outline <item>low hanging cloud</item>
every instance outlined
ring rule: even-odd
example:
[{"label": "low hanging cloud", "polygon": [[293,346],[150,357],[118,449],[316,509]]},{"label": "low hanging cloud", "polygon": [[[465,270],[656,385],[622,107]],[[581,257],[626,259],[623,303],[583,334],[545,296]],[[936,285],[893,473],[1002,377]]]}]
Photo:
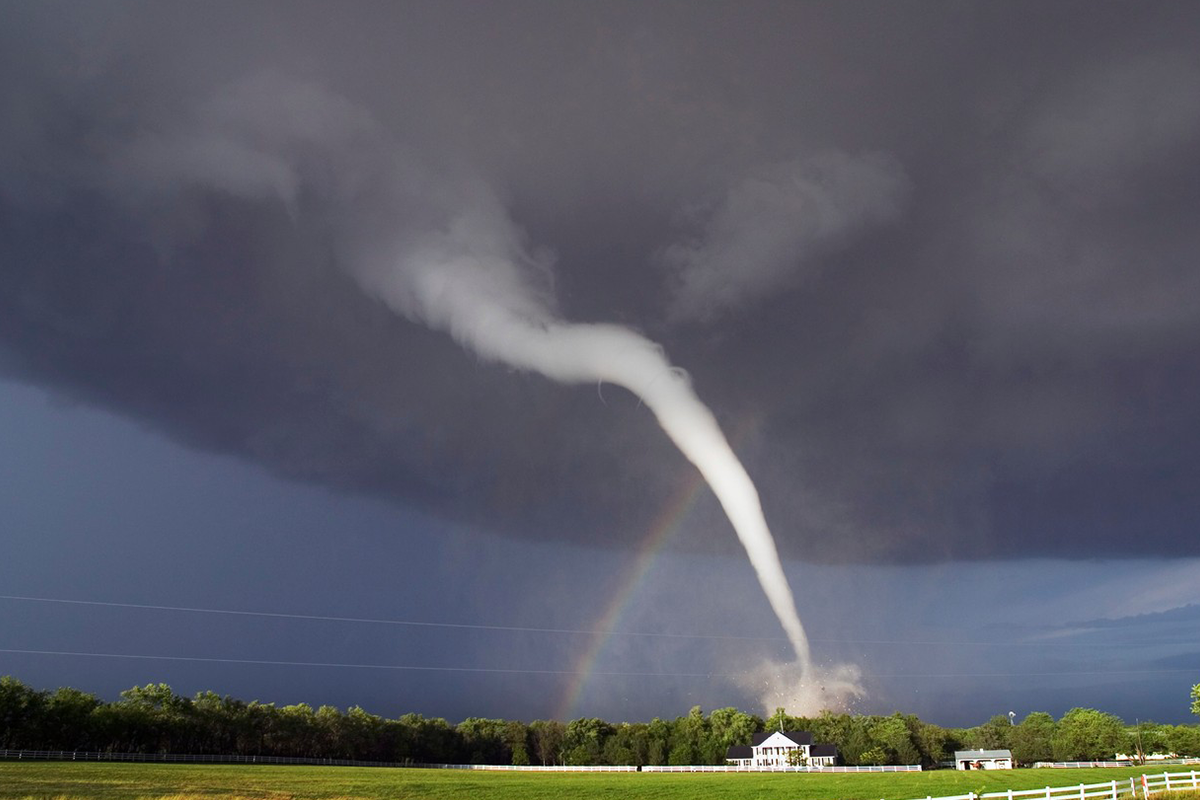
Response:
[{"label": "low hanging cloud", "polygon": [[[284,478],[367,495],[507,536],[635,548],[693,473],[634,398],[606,387],[567,387],[465,350],[442,331],[489,344],[488,335],[436,299],[459,279],[447,268],[389,283],[397,253],[467,251],[487,268],[471,278],[479,293],[527,321],[614,321],[659,343],[689,373],[753,478],[783,555],[813,561],[926,561],[950,558],[1084,557],[1195,553],[1200,442],[1196,259],[1200,177],[1195,4],[1124,6],[1080,29],[1078,5],[977,6],[933,26],[920,14],[795,3],[747,14],[736,4],[579,7],[554,3],[359,7],[345,15],[323,4],[87,5],[48,2],[13,6],[0,35],[0,372],[126,417],[186,446],[248,460]],[[716,500],[702,493],[678,547],[737,548]]]},{"label": "low hanging cloud", "polygon": [[[631,391],[653,414],[664,432],[702,475],[725,511],[794,650],[797,680],[812,679],[808,642],[753,482],[729,445],[715,417],[693,391],[686,373],[670,364],[659,345],[619,325],[570,323],[557,315],[527,277],[538,264],[500,202],[482,182],[446,180],[405,159],[403,146],[389,138],[366,112],[317,87],[267,75],[240,82],[206,103],[179,128],[136,141],[116,159],[116,172],[150,194],[148,200],[170,199],[195,185],[252,200],[279,201],[296,225],[307,224],[312,204],[331,227],[331,238],[341,266],[356,276],[366,290],[406,317],[447,333],[478,356],[566,384],[609,382]],[[379,208],[390,212],[382,226]]]},{"label": "low hanging cloud", "polygon": [[1163,159],[1186,159],[1187,149],[1195,146],[1196,131],[1200,126],[1200,60],[1193,53],[1165,51],[1119,60],[1068,78],[1025,132],[1025,158],[1032,170],[1082,203],[1096,193],[1121,192],[1123,182],[1135,180],[1139,171],[1154,169]]},{"label": "low hanging cloud", "polygon": [[837,151],[828,151],[763,168],[733,184],[710,208],[694,208],[685,215],[684,227],[692,229],[689,236],[666,247],[659,257],[669,275],[672,292],[670,311],[672,318],[708,320],[736,310],[777,291],[795,288],[818,273],[820,257],[843,245],[864,230],[897,218],[909,185],[900,163],[880,152],[856,156]]}]

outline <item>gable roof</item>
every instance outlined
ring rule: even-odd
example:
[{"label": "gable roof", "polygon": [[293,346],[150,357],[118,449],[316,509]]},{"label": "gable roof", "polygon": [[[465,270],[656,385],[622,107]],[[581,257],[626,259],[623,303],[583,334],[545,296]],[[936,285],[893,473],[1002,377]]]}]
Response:
[{"label": "gable roof", "polygon": [[975,750],[955,751],[954,757],[956,761],[962,760],[1012,758],[1011,751],[1007,749],[985,750]]},{"label": "gable roof", "polygon": [[753,758],[753,751],[751,746],[747,745],[735,745],[729,747],[726,754],[726,759],[748,759]]},{"label": "gable roof", "polygon": [[758,746],[774,735],[782,733],[782,735],[790,740],[797,746],[812,745],[812,734],[807,731],[774,731],[766,731],[754,734],[751,742],[752,746]]}]

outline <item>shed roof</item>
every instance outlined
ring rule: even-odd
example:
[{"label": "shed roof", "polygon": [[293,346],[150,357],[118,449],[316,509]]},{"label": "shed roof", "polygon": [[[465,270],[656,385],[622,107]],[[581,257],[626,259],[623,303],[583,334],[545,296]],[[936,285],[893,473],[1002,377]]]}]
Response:
[{"label": "shed roof", "polygon": [[747,745],[736,745],[728,747],[726,759],[748,759],[753,758],[753,751],[751,746]]},{"label": "shed roof", "polygon": [[1011,751],[1007,749],[987,750],[975,750],[955,751],[954,757],[956,761],[968,760],[1012,758]]}]

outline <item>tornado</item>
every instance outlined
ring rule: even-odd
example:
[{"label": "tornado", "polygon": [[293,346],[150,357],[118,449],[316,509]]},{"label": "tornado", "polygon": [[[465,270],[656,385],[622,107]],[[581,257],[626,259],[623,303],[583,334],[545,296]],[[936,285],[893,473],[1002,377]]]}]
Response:
[{"label": "tornado", "polygon": [[[811,659],[807,637],[754,484],[725,437],[711,411],[696,395],[686,372],[672,365],[658,344],[627,328],[613,324],[571,323],[556,318],[525,293],[497,291],[494,278],[510,270],[469,257],[446,255],[446,251],[477,249],[451,246],[444,239],[437,246],[417,247],[396,270],[414,280],[395,301],[430,326],[445,331],[481,358],[536,373],[563,384],[611,383],[628,389],[653,413],[659,425],[686,458],[698,469],[724,510],[748,556],[760,584],[796,655],[795,669],[802,677],[810,672]],[[387,296],[387,282],[378,288]]]},{"label": "tornado", "polygon": [[563,384],[613,383],[639,397],[684,456],[697,468],[718,499],[748,555],[759,582],[794,651],[787,673],[803,682],[812,665],[807,638],[754,485],[723,434],[712,412],[698,399],[685,372],[671,364],[658,344],[621,325],[567,322],[554,308],[547,257],[532,252],[494,188],[466,171],[434,169],[408,151],[361,107],[314,85],[266,73],[234,84],[199,108],[184,131],[161,131],[136,139],[112,165],[112,182],[124,197],[168,198],[192,184],[223,194],[281,204],[294,225],[318,224],[331,235],[335,259],[366,291],[409,320],[446,333],[482,359],[537,373]]}]

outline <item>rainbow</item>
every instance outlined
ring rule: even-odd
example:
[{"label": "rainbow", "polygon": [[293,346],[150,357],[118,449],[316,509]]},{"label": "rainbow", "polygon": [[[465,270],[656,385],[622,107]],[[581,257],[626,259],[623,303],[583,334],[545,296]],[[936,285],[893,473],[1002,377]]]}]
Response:
[{"label": "rainbow", "polygon": [[554,718],[566,721],[573,715],[575,707],[595,668],[598,659],[610,639],[616,634],[619,623],[645,577],[672,536],[682,525],[707,486],[699,472],[695,473],[679,488],[653,522],[640,545],[632,568],[627,572],[591,633],[588,643],[571,671],[570,683]]},{"label": "rainbow", "polygon": [[[621,582],[591,633],[588,643],[571,672],[570,682],[554,718],[566,721],[574,714],[576,705],[594,670],[598,659],[610,639],[618,633],[619,622],[635,596],[640,585],[675,532],[680,528],[707,487],[699,471],[693,470],[691,475],[669,500],[653,522],[639,547],[633,566]],[[742,439],[748,431],[756,427],[760,420],[752,415],[742,419],[729,437],[732,444]]]}]

